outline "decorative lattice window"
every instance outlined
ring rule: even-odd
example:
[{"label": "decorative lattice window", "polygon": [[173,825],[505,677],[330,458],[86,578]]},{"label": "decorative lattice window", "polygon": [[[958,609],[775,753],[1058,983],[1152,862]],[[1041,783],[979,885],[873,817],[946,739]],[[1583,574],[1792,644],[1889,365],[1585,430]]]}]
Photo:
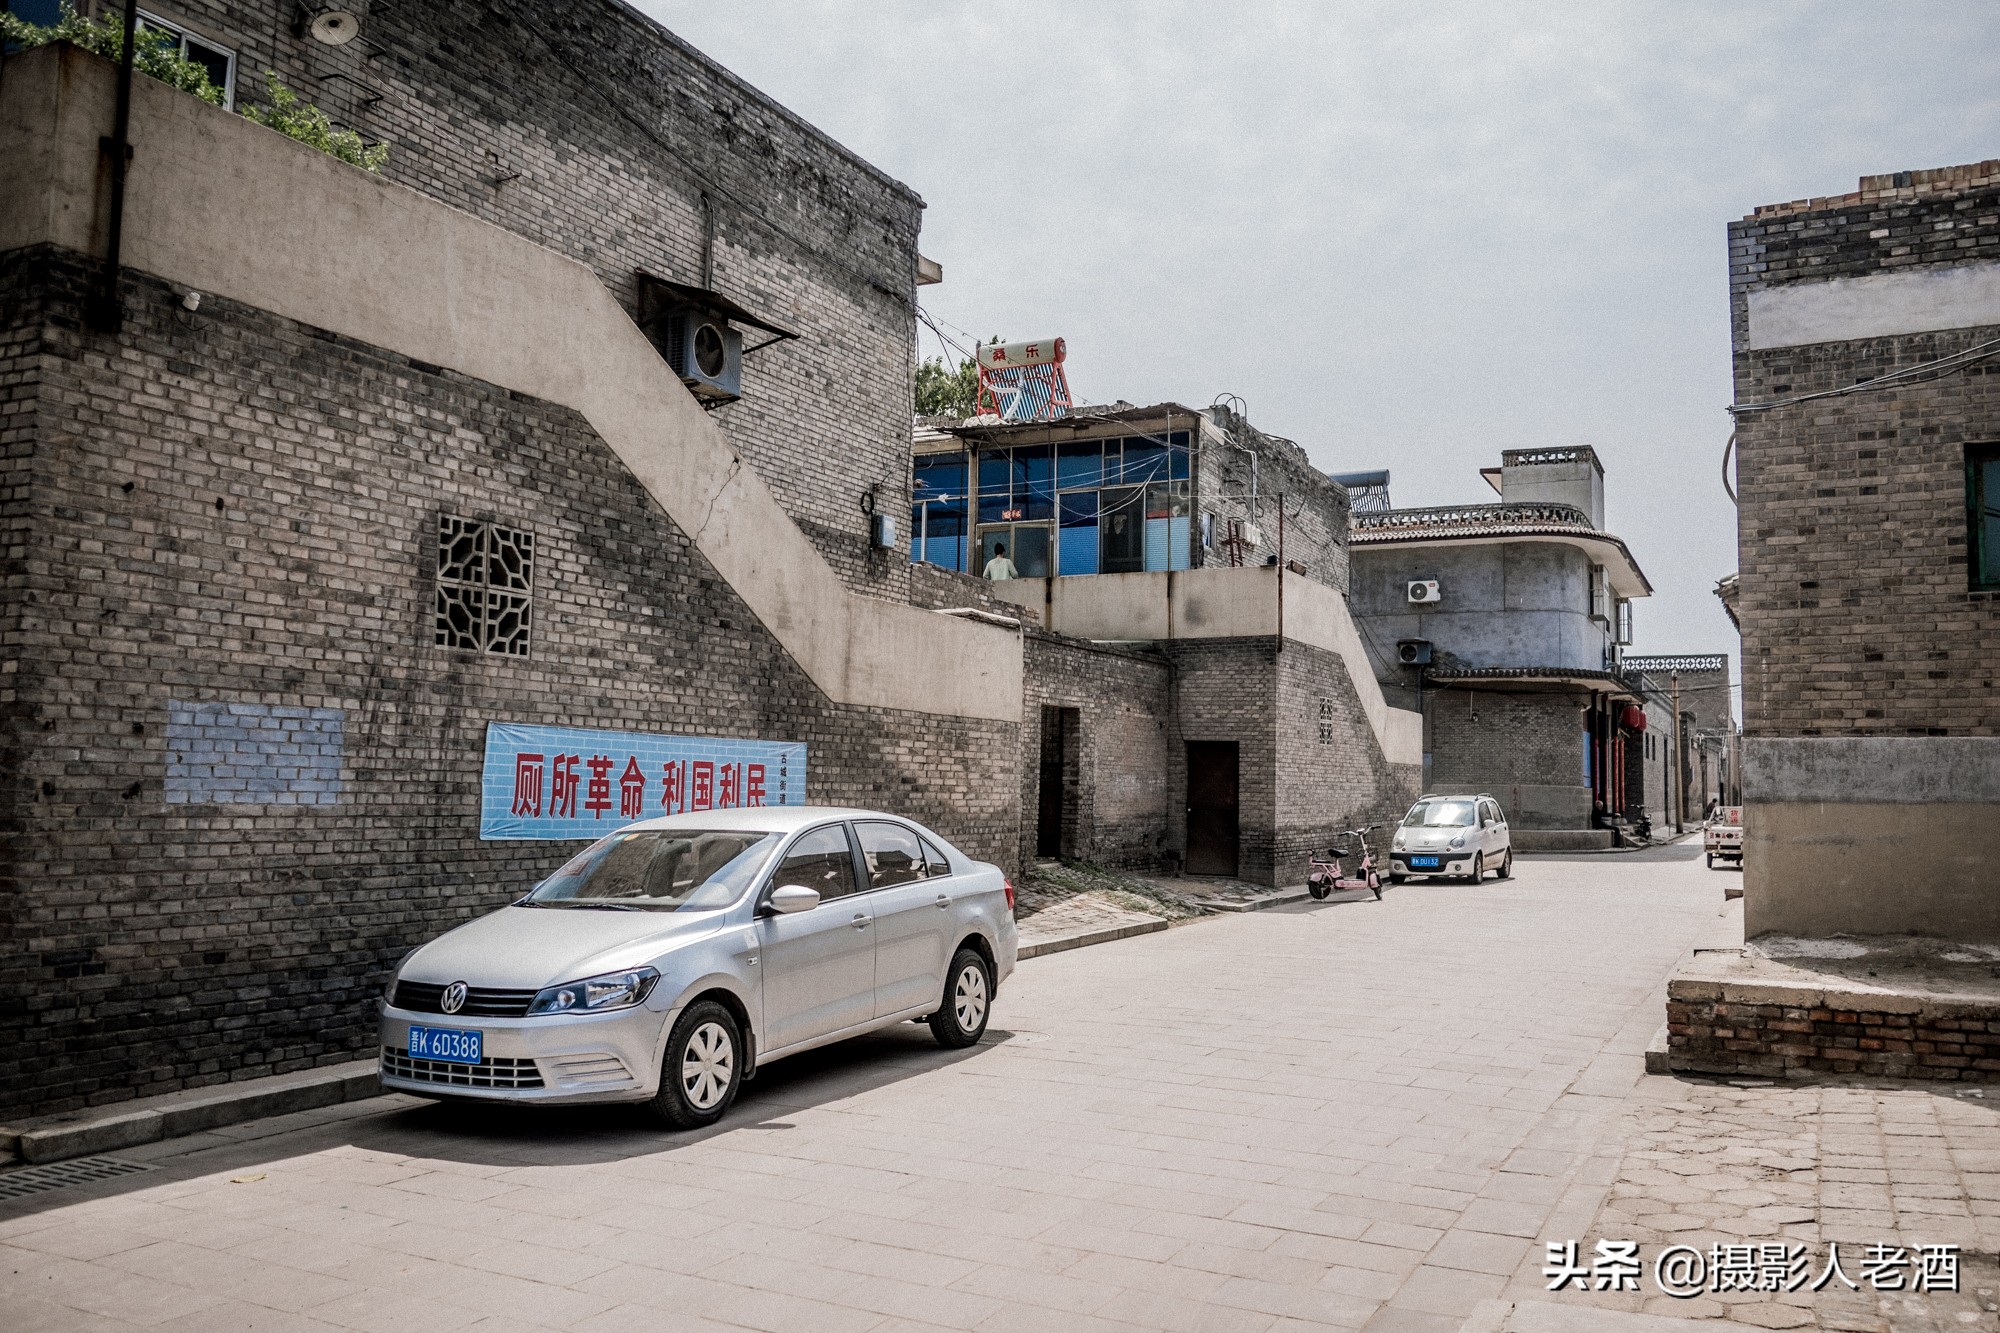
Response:
[{"label": "decorative lattice window", "polygon": [[452,649],[525,657],[530,653],[531,607],[535,537],[529,532],[444,514],[439,519],[435,644]]},{"label": "decorative lattice window", "polygon": [[1328,697],[1322,697],[1319,701],[1318,740],[1322,744],[1332,744],[1334,736],[1334,701]]}]

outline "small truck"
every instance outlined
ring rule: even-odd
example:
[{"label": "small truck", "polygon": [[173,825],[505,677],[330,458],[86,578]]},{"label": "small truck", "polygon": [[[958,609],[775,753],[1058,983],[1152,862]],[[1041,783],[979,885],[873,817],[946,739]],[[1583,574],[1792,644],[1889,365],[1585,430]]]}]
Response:
[{"label": "small truck", "polygon": [[1743,845],[1742,807],[1717,807],[1704,829],[1704,843],[1707,868],[1715,869],[1718,859],[1733,862],[1737,870],[1742,868]]}]

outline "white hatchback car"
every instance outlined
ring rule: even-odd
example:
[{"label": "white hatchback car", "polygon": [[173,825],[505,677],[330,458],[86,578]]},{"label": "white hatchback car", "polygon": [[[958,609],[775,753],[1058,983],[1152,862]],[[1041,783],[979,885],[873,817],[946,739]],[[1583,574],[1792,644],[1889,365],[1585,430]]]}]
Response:
[{"label": "white hatchback car", "polygon": [[1428,794],[1418,798],[1392,836],[1389,881],[1398,884],[1415,875],[1461,876],[1477,882],[1490,869],[1503,879],[1511,876],[1511,838],[1505,815],[1490,794]]},{"label": "white hatchback car", "polygon": [[686,1129],[718,1120],[759,1064],[910,1019],[925,1020],[945,1047],[971,1046],[985,1030],[994,996],[1018,956],[1012,887],[998,867],[969,858],[929,828],[888,814],[855,809],[774,807],[682,814],[631,824],[594,843],[515,903],[448,932],[404,957],[390,980],[380,1013],[381,1079],[391,1089],[431,1096],[536,1103],[644,1102],[661,1121]]}]

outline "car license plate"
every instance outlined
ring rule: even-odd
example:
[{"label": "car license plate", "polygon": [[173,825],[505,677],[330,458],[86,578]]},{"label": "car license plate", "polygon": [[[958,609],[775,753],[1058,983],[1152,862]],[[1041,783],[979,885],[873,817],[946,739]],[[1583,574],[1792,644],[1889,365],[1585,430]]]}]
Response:
[{"label": "car license plate", "polygon": [[483,1035],[481,1031],[435,1028],[412,1025],[409,1029],[407,1050],[410,1058],[474,1065],[482,1062]]},{"label": "car license plate", "polygon": [[1414,868],[1437,868],[1441,860],[1435,856],[1411,856],[1410,865]]}]

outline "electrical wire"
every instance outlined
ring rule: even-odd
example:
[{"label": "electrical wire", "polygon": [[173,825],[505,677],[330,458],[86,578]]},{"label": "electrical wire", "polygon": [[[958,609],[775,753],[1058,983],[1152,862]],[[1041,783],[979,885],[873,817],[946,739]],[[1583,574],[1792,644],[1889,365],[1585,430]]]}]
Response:
[{"label": "electrical wire", "polygon": [[970,352],[943,332],[934,316],[920,304],[915,307],[918,320],[927,327],[943,348],[960,356],[962,360],[971,361],[976,360],[976,353]]},{"label": "electrical wire", "polygon": [[1816,401],[1899,387],[1910,384],[1927,382],[1954,373],[1978,362],[2000,354],[2000,339],[1993,339],[1958,352],[1843,387],[1780,399],[1730,406],[1725,409],[1734,417]]}]

